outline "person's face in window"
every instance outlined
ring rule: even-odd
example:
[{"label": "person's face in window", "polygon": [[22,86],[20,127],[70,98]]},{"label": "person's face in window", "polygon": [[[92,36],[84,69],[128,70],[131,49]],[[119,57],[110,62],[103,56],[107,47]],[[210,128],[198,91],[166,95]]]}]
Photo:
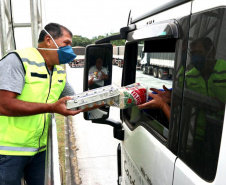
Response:
[{"label": "person's face in window", "polygon": [[101,70],[102,69],[103,61],[101,58],[98,58],[96,61],[96,66],[98,70]]},{"label": "person's face in window", "polygon": [[191,44],[190,52],[191,60],[192,63],[196,69],[200,71],[203,70],[204,67],[206,62],[206,57],[207,53],[202,43],[201,42],[198,42]]},{"label": "person's face in window", "polygon": [[206,56],[206,51],[202,43],[200,42],[198,42],[192,46],[191,45],[191,49],[190,52],[191,56],[197,55]]}]

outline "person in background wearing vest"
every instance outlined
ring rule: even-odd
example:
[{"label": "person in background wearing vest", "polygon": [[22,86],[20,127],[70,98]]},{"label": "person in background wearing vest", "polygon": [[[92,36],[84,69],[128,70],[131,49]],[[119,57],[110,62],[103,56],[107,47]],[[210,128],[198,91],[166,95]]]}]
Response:
[{"label": "person in background wearing vest", "polygon": [[74,60],[76,56],[71,47],[72,41],[72,32],[63,26],[55,23],[50,23],[40,32],[38,43],[38,48],[28,48],[11,52],[1,59],[0,64],[0,184],[15,185],[20,185],[22,176],[28,185],[43,185],[45,173],[45,154],[47,142],[48,127],[51,119],[51,113],[57,113],[66,116],[79,114],[82,110],[67,110],[65,103],[68,100],[75,94],[74,91],[67,81],[65,72],[59,64],[65,64]]},{"label": "person in background wearing vest", "polygon": [[[190,56],[191,64],[187,65],[188,70],[185,75],[185,87],[188,89],[198,93],[205,96],[209,96],[214,98],[219,103],[223,103],[222,107],[224,110],[224,104],[226,101],[226,61],[221,59],[215,59],[215,54],[216,54],[214,46],[211,39],[207,37],[201,37],[191,42],[190,47]],[[161,109],[165,114],[168,120],[170,119],[170,108],[169,104],[171,103],[171,91],[165,87],[163,87],[164,91],[160,91],[154,88],[149,89],[157,93],[157,95],[150,93],[148,95],[154,99],[137,107],[140,109]],[[204,127],[205,120],[201,114],[204,114],[202,110],[197,119],[199,119],[197,127],[197,137],[203,137],[203,135],[201,127]],[[179,83],[182,84],[182,82]]]},{"label": "person in background wearing vest", "polygon": [[222,59],[216,59],[216,53],[215,48],[212,41],[209,37],[202,37],[193,41],[190,45],[190,59],[191,63],[194,67],[185,73],[185,88],[193,91],[205,96],[213,98],[215,100],[224,104],[226,101],[226,96],[225,92],[226,88],[226,61]]},{"label": "person in background wearing vest", "polygon": [[[208,97],[212,98],[212,101],[220,105],[221,109],[220,110],[216,110],[217,116],[215,119],[219,119],[217,117],[221,117],[220,120],[223,120],[225,104],[226,100],[226,61],[222,59],[216,59],[216,53],[215,48],[212,41],[209,37],[201,37],[191,42],[190,47],[190,59],[191,63],[194,67],[185,74],[185,87],[193,92],[201,95],[204,97]],[[197,137],[203,138],[204,133],[206,120],[206,117],[201,108],[197,113]],[[214,115],[214,112],[210,113]]]},{"label": "person in background wearing vest", "polygon": [[[194,138],[193,144],[196,152],[194,152],[196,160],[191,160],[195,162],[191,164],[196,171],[201,169],[197,166],[206,166],[206,172],[200,171],[200,173],[209,173],[208,169],[209,169],[208,165],[217,167],[215,157],[219,147],[215,144],[220,142],[221,134],[221,130],[223,123],[226,98],[226,61],[220,58],[217,58],[216,51],[214,45],[212,41],[209,37],[200,37],[191,42],[190,47],[190,61],[193,66],[193,68],[186,72],[185,77],[185,90],[188,95],[186,95],[186,98],[190,98],[191,105],[186,105],[188,106],[188,110],[192,111],[190,118],[194,124]],[[210,165],[212,161],[215,165]],[[209,163],[205,162],[209,160]]]}]

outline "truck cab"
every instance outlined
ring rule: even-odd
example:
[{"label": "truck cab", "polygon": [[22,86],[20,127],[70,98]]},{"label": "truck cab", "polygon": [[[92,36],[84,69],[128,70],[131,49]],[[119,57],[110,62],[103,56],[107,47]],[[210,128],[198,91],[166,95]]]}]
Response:
[{"label": "truck cab", "polygon": [[[165,86],[169,94],[167,102],[170,107],[170,116],[169,120],[162,110],[150,108],[140,109],[136,106],[120,110],[120,123],[101,117],[91,120],[95,123],[109,124],[114,127],[114,138],[121,140],[117,149],[118,161],[118,184],[150,185],[213,184],[226,184],[225,174],[226,164],[226,126],[224,126],[225,118],[226,84],[226,1],[182,0],[174,0],[159,7],[155,7],[148,12],[135,17],[130,14],[128,25],[120,29],[120,34],[105,38],[86,48],[86,58],[89,59],[89,48],[96,49],[96,53],[100,53],[99,49],[109,48],[108,53],[112,53],[111,41],[117,39],[126,39],[121,86],[125,86],[137,82],[146,84],[150,88],[160,89],[164,93]],[[141,65],[147,65],[149,59],[158,59],[154,61],[158,65],[157,74],[159,69],[166,67],[160,67],[160,63],[166,62],[167,56],[171,63],[171,78],[158,78],[145,73],[154,74],[154,67],[148,72]],[[87,81],[89,61],[86,59],[84,77],[84,90],[88,90]],[[141,44],[143,48],[141,54],[139,52]],[[111,66],[113,58],[108,58]],[[85,115],[85,120],[90,118]],[[142,70],[136,67],[140,65]],[[112,110],[107,108],[108,113]],[[146,56],[146,64],[144,59]]]}]

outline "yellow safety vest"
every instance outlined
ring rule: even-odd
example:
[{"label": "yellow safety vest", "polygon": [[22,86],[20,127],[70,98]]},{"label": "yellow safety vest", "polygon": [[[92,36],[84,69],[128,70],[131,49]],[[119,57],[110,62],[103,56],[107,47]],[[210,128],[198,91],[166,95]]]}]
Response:
[{"label": "yellow safety vest", "polygon": [[[196,68],[192,68],[189,72],[186,73],[185,82],[185,87],[191,90],[207,97],[211,97],[217,99],[221,102],[226,102],[226,61],[224,60],[217,60],[217,61],[214,67],[213,72],[206,83],[200,73]],[[205,131],[206,119],[206,112],[200,109],[197,118],[196,137],[201,139],[204,135]],[[222,119],[219,117],[223,117],[224,113],[224,110],[219,111],[215,110],[218,112],[213,113],[214,118],[217,114],[217,119]]]},{"label": "yellow safety vest", "polygon": [[[39,114],[30,116],[14,117],[0,116],[0,154],[5,155],[18,155],[31,156],[37,153],[46,150],[48,129],[51,118],[51,116],[48,112],[44,114]],[[17,99],[28,102],[45,103],[52,103],[57,101],[61,94],[65,86],[66,80],[66,74],[62,67],[58,65],[54,66],[53,71],[51,76],[48,71],[44,60],[42,56],[37,49],[33,48],[28,48],[23,50],[16,50],[14,53],[18,54],[19,56],[25,71],[25,83],[21,95],[17,95]]]}]

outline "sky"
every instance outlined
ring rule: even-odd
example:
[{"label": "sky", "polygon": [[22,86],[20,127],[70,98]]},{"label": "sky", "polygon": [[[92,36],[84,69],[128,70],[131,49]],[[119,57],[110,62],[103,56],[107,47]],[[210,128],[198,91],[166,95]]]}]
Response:
[{"label": "sky", "polygon": [[[63,25],[70,29],[74,35],[80,35],[84,37],[92,38],[95,36],[104,35],[110,33],[119,32],[120,28],[126,26],[127,24],[129,12],[131,10],[133,14],[139,14],[140,12],[144,12],[169,1],[170,0],[42,0],[43,8],[42,7],[43,19],[43,26],[51,22],[55,22]],[[30,0],[12,0],[13,12],[13,16],[14,22],[19,23],[23,23],[30,22],[30,10],[29,12]],[[30,28],[16,28],[15,33],[17,48],[18,49],[31,46],[31,32]]]}]

